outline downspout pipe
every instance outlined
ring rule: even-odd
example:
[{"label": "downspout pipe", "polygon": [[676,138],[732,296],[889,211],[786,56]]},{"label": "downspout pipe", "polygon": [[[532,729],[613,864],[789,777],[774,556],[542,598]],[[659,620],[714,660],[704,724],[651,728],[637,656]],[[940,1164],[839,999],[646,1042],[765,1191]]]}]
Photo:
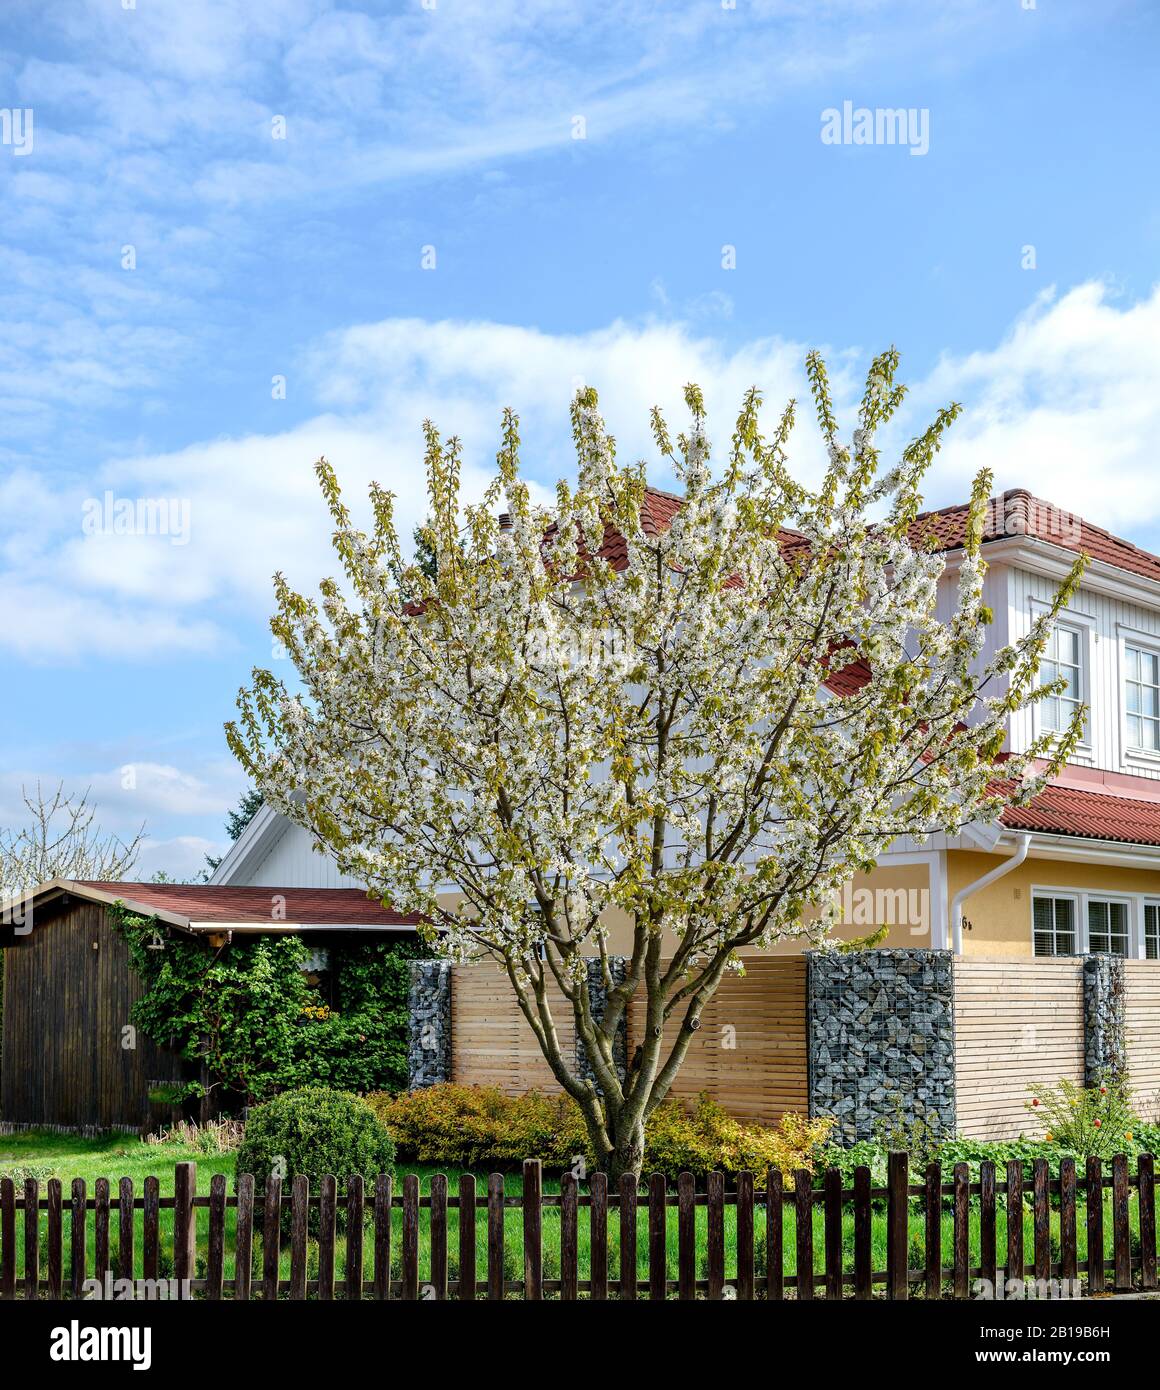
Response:
[{"label": "downspout pipe", "polygon": [[1015,853],[999,865],[975,881],[960,889],[953,899],[951,911],[953,934],[953,953],[960,957],[963,952],[963,905],[967,899],[1020,866],[1028,857],[1032,836],[1028,833],[1020,833],[1017,837]]}]

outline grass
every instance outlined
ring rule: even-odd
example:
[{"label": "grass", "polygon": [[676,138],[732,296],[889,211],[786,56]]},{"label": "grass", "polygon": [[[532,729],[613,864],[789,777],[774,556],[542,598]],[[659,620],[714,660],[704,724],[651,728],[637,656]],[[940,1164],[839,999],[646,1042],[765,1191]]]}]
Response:
[{"label": "grass", "polygon": [[[0,1137],[0,1174],[10,1174],[14,1168],[35,1167],[43,1190],[48,1175],[64,1181],[64,1259],[67,1278],[70,1243],[70,1180],[83,1177],[91,1199],[96,1178],[108,1178],[114,1198],[119,1178],[129,1176],[139,1196],[146,1176],[157,1176],[163,1198],[174,1194],[174,1164],[191,1159],[198,1164],[198,1195],[208,1195],[211,1175],[222,1172],[233,1190],[234,1154],[203,1154],[183,1145],[147,1145],[132,1134],[90,1139],[40,1132]],[[523,1275],[522,1212],[516,1207],[505,1209],[505,1279],[518,1280]],[[542,1215],[544,1278],[552,1280],[560,1277],[560,1208],[547,1206]],[[446,1171],[451,1195],[456,1195],[461,1170],[414,1165],[399,1165],[396,1193],[406,1173],[417,1173],[424,1196],[436,1171]],[[919,1269],[923,1260],[925,1217],[916,1203],[909,1215],[910,1266]],[[637,1274],[641,1281],[648,1279],[648,1200],[644,1197],[638,1213]],[[737,1277],[736,1208],[725,1206],[726,1281]],[[875,1209],[871,1233],[873,1270],[882,1271],[886,1264],[885,1212]],[[783,1218],[784,1274],[796,1273],[794,1209],[786,1205]],[[697,1279],[707,1277],[707,1209],[696,1208]],[[675,1206],[666,1213],[667,1279],[677,1278],[677,1223]],[[421,1282],[430,1276],[430,1211],[420,1211],[419,1254]],[[580,1279],[586,1279],[589,1268],[589,1209],[581,1207],[578,1232]],[[171,1274],[173,1211],[161,1210],[162,1276]],[[476,1222],[477,1279],[484,1280],[487,1268],[486,1213],[479,1209]],[[457,1278],[459,1212],[453,1208],[448,1213],[449,1279]],[[619,1271],[619,1213],[613,1209],[609,1222],[609,1276],[615,1281]],[[392,1213],[392,1277],[399,1280],[403,1212],[397,1206]],[[824,1270],[823,1212],[816,1206],[813,1215],[814,1272]],[[208,1244],[208,1210],[197,1209],[198,1275],[202,1276]],[[1007,1237],[1004,1195],[1000,1190],[996,1238],[1000,1266],[1005,1260]],[[755,1212],[757,1278],[764,1278],[764,1208]],[[843,1266],[852,1269],[854,1240],[852,1213],[843,1215]],[[227,1208],[225,1277],[232,1280],[235,1210]],[[979,1212],[976,1198],[970,1214],[970,1261],[979,1264]],[[1077,1218],[1080,1264],[1086,1259],[1086,1216],[1083,1192],[1079,1193]],[[951,1258],[954,1219],[946,1209],[941,1222],[944,1267]],[[1033,1247],[1033,1217],[1028,1204],[1023,1213],[1024,1247],[1029,1264]],[[519,1172],[505,1175],[505,1195],[518,1199],[522,1188]],[[1134,1254],[1138,1247],[1138,1201],[1133,1189],[1130,1206]],[[336,1277],[341,1281],[345,1259],[345,1240],[339,1235],[336,1251]],[[94,1261],[94,1222],[90,1211],[86,1231],[90,1270]],[[1058,1260],[1059,1212],[1051,1211],[1053,1258]],[[135,1224],[136,1276],[141,1277],[141,1218]],[[17,1279],[23,1276],[23,1231],[17,1222]],[[1110,1254],[1111,1194],[1104,1202],[1105,1241]],[[308,1257],[308,1277],[316,1278],[318,1253],[312,1241]],[[369,1234],[364,1243],[364,1277],[370,1279],[371,1245]],[[255,1233],[254,1278],[260,1279],[261,1239]],[[487,1173],[477,1170],[477,1197],[487,1195]],[[42,1277],[47,1216],[40,1216]],[[289,1252],[282,1249],[281,1278],[289,1279]],[[559,1181],[544,1177],[544,1192],[559,1193]],[[116,1213],[111,1219],[110,1247],[117,1252]]]}]

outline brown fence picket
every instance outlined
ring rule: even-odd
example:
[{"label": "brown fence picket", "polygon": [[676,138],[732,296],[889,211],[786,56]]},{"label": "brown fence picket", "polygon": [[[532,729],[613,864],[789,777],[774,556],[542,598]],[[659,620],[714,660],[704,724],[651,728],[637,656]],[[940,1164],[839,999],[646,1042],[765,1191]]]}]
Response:
[{"label": "brown fence picket", "polygon": [[814,1296],[813,1269],[812,1188],[812,1172],[799,1168],[794,1171],[795,1239],[795,1264],[797,1299],[811,1301]]},{"label": "brown fence picket", "polygon": [[303,1301],[306,1297],[307,1275],[307,1251],[310,1184],[308,1174],[294,1174],[291,1182],[290,1281],[289,1297],[293,1301]]},{"label": "brown fence picket", "polygon": [[159,1271],[160,1239],[159,1221],[160,1201],[160,1191],[159,1180],[151,1175],[145,1178],[143,1184],[143,1228],[142,1245],[143,1279],[148,1280],[157,1280]]},{"label": "brown fence picket", "polygon": [[391,1295],[392,1193],[393,1187],[392,1176],[388,1173],[378,1173],[375,1180],[374,1203],[373,1270],[374,1298],[378,1301],[387,1301]]},{"label": "brown fence picket", "polygon": [[666,1182],[663,1174],[652,1174],[649,1179],[648,1235],[649,1255],[649,1297],[651,1301],[664,1301],[666,1297],[667,1259],[666,1220]]},{"label": "brown fence picket", "polygon": [[335,1289],[335,1252],[337,1209],[337,1183],[334,1175],[323,1175],[320,1180],[318,1255],[318,1297],[320,1301],[333,1301]]},{"label": "brown fence picket", "polygon": [[906,1300],[908,1296],[908,1161],[906,1153],[891,1153],[888,1158],[887,1237],[887,1285],[889,1298],[897,1301]]},{"label": "brown fence picket", "polygon": [[938,1299],[941,1295],[942,1272],[941,1265],[942,1254],[941,1250],[942,1180],[940,1163],[932,1162],[927,1165],[924,1183],[924,1292],[926,1299]]},{"label": "brown fence picket", "polygon": [[706,1180],[707,1202],[707,1262],[708,1296],[710,1300],[720,1300],[723,1296],[725,1267],[724,1216],[724,1175],[719,1172],[710,1172]]},{"label": "brown fence picket", "polygon": [[282,1179],[280,1175],[272,1173],[266,1179],[263,1203],[263,1300],[268,1301],[276,1300],[279,1295],[279,1272],[281,1241],[281,1209]]},{"label": "brown fence picket", "polygon": [[767,1173],[766,1222],[766,1292],[768,1301],[781,1301],[784,1296],[784,1255],[782,1174],[771,1167]]},{"label": "brown fence picket", "polygon": [[957,1163],[953,1169],[953,1289],[956,1300],[968,1298],[970,1265],[969,1256],[969,1166],[965,1163]]},{"label": "brown fence picket", "polygon": [[502,1173],[494,1173],[489,1176],[488,1187],[488,1299],[495,1301],[502,1300],[504,1296],[504,1260],[505,1232],[504,1209],[504,1181]]},{"label": "brown fence picket", "polygon": [[997,1248],[997,1217],[996,1172],[994,1161],[982,1161],[980,1165],[980,1268],[981,1278],[990,1284],[994,1298],[998,1277]]},{"label": "brown fence picket", "polygon": [[448,1187],[446,1175],[437,1173],[432,1175],[430,1187],[430,1211],[429,1234],[430,1260],[430,1282],[435,1301],[446,1301],[448,1292]]},{"label": "brown fence picket", "polygon": [[175,1168],[174,1229],[174,1276],[178,1283],[178,1299],[192,1298],[191,1282],[196,1270],[196,1209],[194,1205],[197,1183],[195,1162],[181,1162]]},{"label": "brown fence picket", "polygon": [[1060,1236],[1061,1256],[1060,1267],[1061,1279],[1074,1282],[1078,1276],[1078,1251],[1076,1201],[1076,1168],[1074,1158],[1062,1158],[1060,1164]]},{"label": "brown fence picket", "polygon": [[1025,1269],[1024,1246],[1023,1199],[1023,1166],[1021,1160],[1008,1160],[1006,1170],[1007,1261],[1006,1268],[1006,1280],[1022,1279]]},{"label": "brown fence picket", "polygon": [[542,1251],[542,1171],[540,1159],[524,1160],[522,1201],[523,1205],[524,1287],[525,1301],[541,1301],[543,1296]]},{"label": "brown fence picket", "polygon": [[1097,1157],[1089,1156],[1086,1163],[1087,1245],[1088,1293],[1102,1293],[1105,1287],[1104,1268],[1103,1206],[1102,1199],[1102,1161]]},{"label": "brown fence picket", "polygon": [[736,1218],[737,1298],[742,1301],[752,1301],[754,1297],[754,1178],[751,1172],[740,1172],[737,1179]]},{"label": "brown fence picket", "polygon": [[1138,1159],[1137,1171],[1139,1202],[1139,1231],[1141,1250],[1141,1285],[1143,1290],[1154,1290],[1157,1286],[1157,1260],[1154,1161],[1152,1154],[1141,1154]]},{"label": "brown fence picket", "polygon": [[296,1173],[290,1183],[290,1302],[302,1302],[306,1296],[306,1265],[308,1222],[310,1218],[310,1178],[304,1173]]},{"label": "brown fence picket", "polygon": [[824,1231],[825,1295],[827,1300],[836,1300],[842,1298],[842,1174],[838,1169],[831,1167],[826,1170],[824,1178]]},{"label": "brown fence picket", "polygon": [[86,1208],[87,1196],[85,1179],[74,1178],[71,1185],[70,1258],[70,1280],[71,1296],[75,1299],[81,1298],[86,1275]]},{"label": "brown fence picket", "polygon": [[1036,1281],[1045,1281],[1050,1278],[1051,1257],[1050,1246],[1050,1213],[1048,1189],[1049,1171],[1047,1159],[1037,1157],[1033,1162],[1033,1216],[1034,1238],[1034,1268]]},{"label": "brown fence picket", "polygon": [[401,1263],[402,1287],[402,1299],[415,1302],[419,1296],[419,1271],[418,1248],[419,1226],[419,1180],[417,1174],[404,1175],[403,1188],[403,1211]]},{"label": "brown fence picket", "polygon": [[108,1178],[97,1178],[94,1185],[94,1277],[104,1286],[106,1275],[110,1272],[109,1251],[110,1193]]},{"label": "brown fence picket", "polygon": [[458,1296],[461,1301],[476,1301],[476,1210],[477,1202],[475,1177],[471,1174],[461,1174],[458,1183],[459,1203],[459,1267]]},{"label": "brown fence picket", "polygon": [[3,1176],[0,1180],[0,1299],[11,1300],[15,1298],[15,1273],[16,1269],[15,1248],[15,1185],[12,1178]]},{"label": "brown fence picket", "polygon": [[678,1297],[682,1302],[695,1300],[696,1266],[696,1226],[695,1179],[691,1173],[683,1172],[678,1175],[677,1193],[678,1207]]},{"label": "brown fence picket", "polygon": [[365,1183],[362,1175],[357,1173],[350,1176],[347,1182],[346,1239],[344,1281],[344,1296],[347,1301],[361,1301],[363,1293],[364,1238],[365,1208]]},{"label": "brown fence picket", "polygon": [[568,1170],[561,1176],[560,1264],[561,1268],[561,1301],[575,1301],[578,1296],[578,1193],[576,1177]]},{"label": "brown fence picket", "polygon": [[854,1289],[856,1300],[869,1300],[872,1295],[872,1234],[871,1173],[869,1167],[860,1164],[854,1169],[853,1188]]},{"label": "brown fence picket", "polygon": [[1121,1153],[1114,1156],[1112,1162],[1114,1287],[1116,1291],[1128,1291],[1132,1288],[1129,1213],[1129,1181],[1127,1157]]},{"label": "brown fence picket", "polygon": [[608,1280],[608,1178],[604,1172],[596,1172],[590,1177],[590,1296],[592,1300],[603,1301],[607,1300]]},{"label": "brown fence picket", "polygon": [[225,1245],[226,1179],[224,1174],[217,1173],[212,1176],[210,1190],[209,1223],[205,1294],[208,1301],[218,1301],[222,1298],[224,1275]]},{"label": "brown fence picket", "polygon": [[630,1173],[625,1173],[620,1176],[619,1191],[620,1202],[619,1217],[620,1251],[620,1272],[619,1295],[622,1300],[635,1300],[637,1296],[637,1221],[638,1187],[636,1177]]},{"label": "brown fence picket", "polygon": [[117,1261],[119,1277],[133,1279],[135,1275],[134,1268],[134,1186],[131,1178],[123,1175],[118,1184],[118,1252]]},{"label": "brown fence picket", "polygon": [[40,1259],[39,1210],[39,1181],[34,1178],[26,1178],[24,1185],[24,1298],[30,1301],[39,1299]]},{"label": "brown fence picket", "polygon": [[50,1178],[47,1184],[47,1274],[49,1299],[58,1300],[62,1297],[63,1283],[63,1240],[62,1185],[60,1179]]},{"label": "brown fence picket", "polygon": [[240,1301],[247,1301],[251,1298],[253,1246],[254,1179],[252,1174],[242,1174],[237,1179],[237,1191],[235,1249],[234,1298]]}]

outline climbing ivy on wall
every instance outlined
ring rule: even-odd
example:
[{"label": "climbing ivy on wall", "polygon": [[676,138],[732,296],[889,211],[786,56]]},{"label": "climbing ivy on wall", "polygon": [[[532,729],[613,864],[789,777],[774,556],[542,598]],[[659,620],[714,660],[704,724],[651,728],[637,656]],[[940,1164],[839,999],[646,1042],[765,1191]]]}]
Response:
[{"label": "climbing ivy on wall", "polygon": [[[191,1061],[205,1063],[212,1088],[227,1097],[260,1101],[285,1088],[318,1083],[350,1091],[397,1090],[406,1086],[408,961],[430,953],[417,943],[368,940],[328,946],[330,973],[327,990],[305,971],[311,952],[299,936],[243,936],[217,948],[132,912],[119,903],[109,910],[116,928],[128,944],[132,966],[143,983],[143,993],[132,1012],[132,1022],[149,1037]],[[191,1082],[184,1094],[201,1094],[204,1088]]]}]

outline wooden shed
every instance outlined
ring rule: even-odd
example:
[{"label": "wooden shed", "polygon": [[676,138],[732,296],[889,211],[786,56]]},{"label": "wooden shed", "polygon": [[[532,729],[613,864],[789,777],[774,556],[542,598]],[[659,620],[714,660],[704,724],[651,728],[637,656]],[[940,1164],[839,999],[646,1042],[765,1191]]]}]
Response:
[{"label": "wooden shed", "polygon": [[220,945],[239,933],[298,933],[315,940],[357,932],[413,935],[419,919],[387,911],[358,889],[288,889],[193,885],[94,882],[57,879],[18,900],[0,905],[0,945],[3,957],[3,1024],[0,1036],[0,1126],[7,1128],[54,1128],[82,1132],[153,1128],[172,1117],[171,1104],[149,1098],[198,1074],[181,1057],[133,1029],[130,1015],[141,985],[129,962],[128,948],[112,924],[107,908],[120,899],[133,911]]}]

